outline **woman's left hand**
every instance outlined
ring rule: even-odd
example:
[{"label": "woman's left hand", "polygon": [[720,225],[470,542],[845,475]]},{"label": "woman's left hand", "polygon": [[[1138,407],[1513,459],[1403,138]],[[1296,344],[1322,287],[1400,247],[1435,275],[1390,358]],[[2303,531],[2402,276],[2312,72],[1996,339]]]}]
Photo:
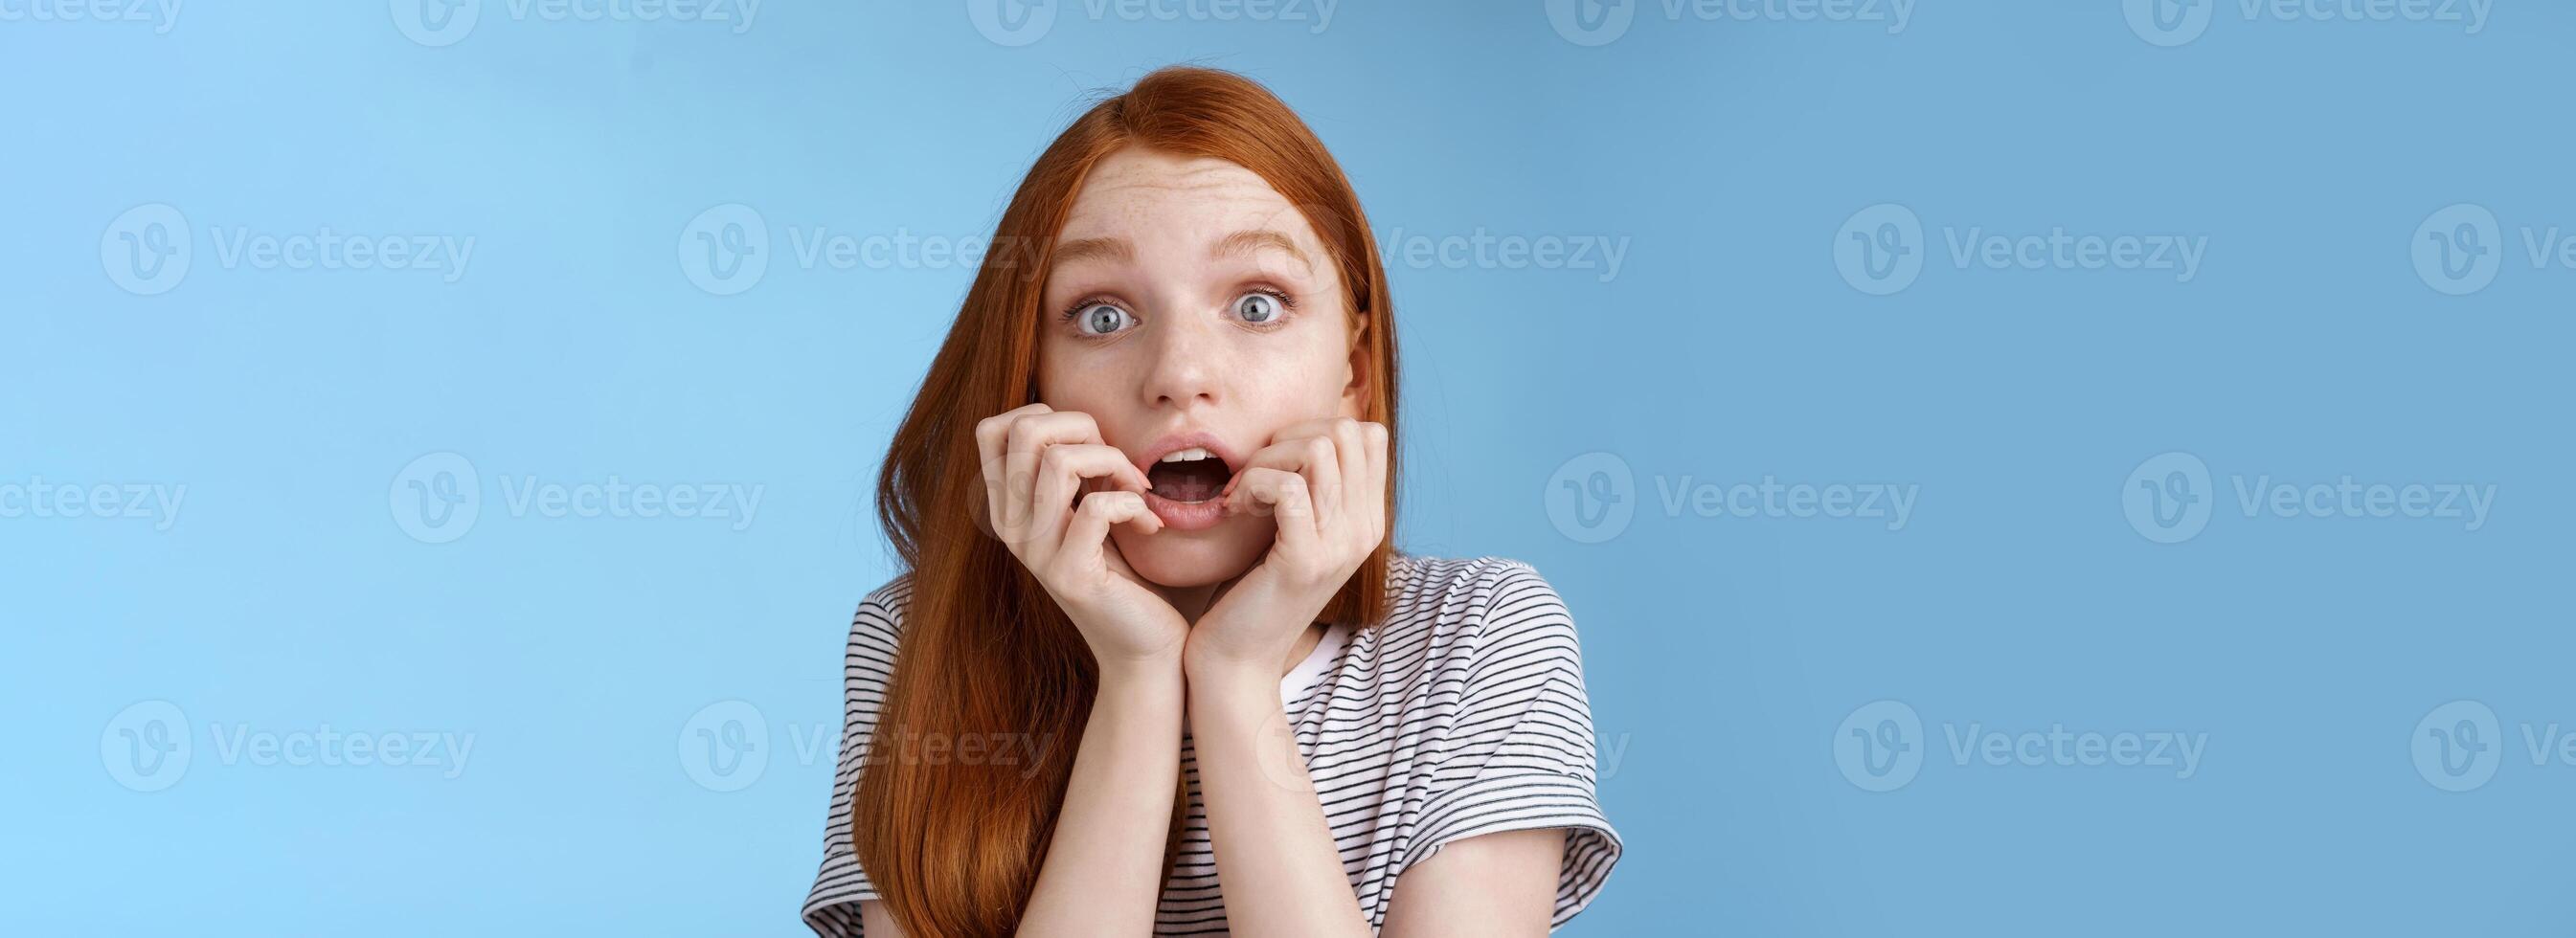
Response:
[{"label": "woman's left hand", "polygon": [[1191,629],[1183,652],[1190,666],[1278,668],[1305,630],[1385,538],[1388,430],[1382,423],[1332,418],[1295,424],[1280,431],[1235,474],[1222,496],[1228,511],[1269,515],[1277,523],[1274,544],[1260,562],[1224,589],[1212,607]]}]

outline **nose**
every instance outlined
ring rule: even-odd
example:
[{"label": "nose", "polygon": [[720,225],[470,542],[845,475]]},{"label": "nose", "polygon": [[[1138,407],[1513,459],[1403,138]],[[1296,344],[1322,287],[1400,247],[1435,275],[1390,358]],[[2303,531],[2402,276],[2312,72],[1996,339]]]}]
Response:
[{"label": "nose", "polygon": [[1217,360],[1221,344],[1209,317],[1194,312],[1165,317],[1146,331],[1151,359],[1141,391],[1148,406],[1187,409],[1218,404],[1224,364]]}]

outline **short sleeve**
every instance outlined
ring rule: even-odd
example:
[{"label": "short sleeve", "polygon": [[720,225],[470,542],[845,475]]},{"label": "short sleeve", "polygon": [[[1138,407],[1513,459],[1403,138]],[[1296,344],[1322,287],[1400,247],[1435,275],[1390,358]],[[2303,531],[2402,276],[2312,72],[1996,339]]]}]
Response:
[{"label": "short sleeve", "polygon": [[894,662],[901,613],[908,590],[908,579],[899,579],[866,596],[855,614],[845,656],[845,719],[825,833],[822,863],[801,913],[807,925],[822,938],[846,938],[863,934],[859,902],[881,898],[853,851],[852,801]]},{"label": "short sleeve", "polygon": [[1599,807],[1596,792],[1596,748],[1574,624],[1559,595],[1534,569],[1515,561],[1492,560],[1479,577],[1460,635],[1464,664],[1458,709],[1428,763],[1421,785],[1426,791],[1416,833],[1400,857],[1399,872],[1434,855],[1445,844],[1481,834],[1563,827],[1566,836],[1551,927],[1563,925],[1597,896],[1622,851],[1621,841]]}]

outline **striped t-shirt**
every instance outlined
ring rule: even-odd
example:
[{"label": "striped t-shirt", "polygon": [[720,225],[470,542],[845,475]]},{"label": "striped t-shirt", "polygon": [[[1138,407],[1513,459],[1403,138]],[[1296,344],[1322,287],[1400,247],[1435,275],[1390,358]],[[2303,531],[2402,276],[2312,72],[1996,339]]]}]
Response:
[{"label": "striped t-shirt", "polygon": [[[1355,894],[1373,930],[1383,925],[1399,874],[1456,839],[1512,830],[1566,828],[1551,927],[1569,920],[1597,894],[1623,847],[1595,799],[1595,746],[1574,624],[1556,591],[1529,565],[1503,558],[1445,559],[1394,553],[1389,567],[1389,617],[1374,628],[1334,627],[1281,683],[1283,701]],[[866,597],[856,615],[846,657],[846,719],[821,868],[802,912],[809,927],[827,938],[862,934],[858,903],[879,895],[852,852],[851,803],[899,639],[910,578],[899,577]],[[1192,748],[1185,733],[1180,756],[1190,799],[1176,866],[1160,895],[1155,935],[1223,935],[1228,929]]]}]

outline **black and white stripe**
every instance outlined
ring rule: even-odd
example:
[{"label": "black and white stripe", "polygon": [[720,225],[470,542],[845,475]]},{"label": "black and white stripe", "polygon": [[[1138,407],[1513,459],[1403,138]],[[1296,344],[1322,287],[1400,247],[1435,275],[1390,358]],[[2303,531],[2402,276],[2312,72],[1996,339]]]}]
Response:
[{"label": "black and white stripe", "polygon": [[[1282,681],[1283,701],[1359,902],[1374,928],[1383,924],[1399,873],[1458,839],[1503,831],[1565,827],[1567,836],[1551,924],[1562,925],[1596,896],[1623,848],[1597,804],[1594,741],[1574,624],[1556,591],[1529,565],[1503,558],[1447,559],[1396,553],[1389,569],[1390,610],[1386,622],[1360,631],[1340,626]],[[861,935],[857,903],[878,896],[850,849],[850,802],[892,663],[911,582],[901,576],[868,596],[857,612],[846,658],[846,725],[821,868],[802,913],[809,926],[827,938]],[[1174,871],[1159,901],[1156,935],[1223,935],[1227,929],[1192,748],[1185,735],[1181,758],[1190,796],[1187,826]]]}]

